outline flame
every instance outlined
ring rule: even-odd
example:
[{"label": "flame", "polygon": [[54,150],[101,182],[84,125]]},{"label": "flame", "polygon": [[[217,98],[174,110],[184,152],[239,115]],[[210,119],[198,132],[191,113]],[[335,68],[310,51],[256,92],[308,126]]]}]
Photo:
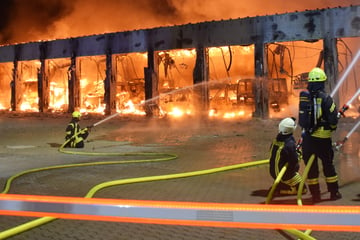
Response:
[{"label": "flame", "polygon": [[247,117],[251,117],[252,115],[253,114],[244,110],[235,111],[229,112],[219,113],[216,109],[212,109],[210,110],[209,111],[209,117],[219,117],[225,119],[242,118]]},{"label": "flame", "polygon": [[50,99],[49,104],[49,108],[52,109],[53,112],[58,111],[62,111],[66,110],[64,106],[66,105],[66,98],[67,96],[65,92],[64,93],[64,88],[60,87],[57,86],[59,85],[55,82],[50,82],[50,96],[49,94]]},{"label": "flame", "polygon": [[[140,110],[136,107],[138,107],[138,105],[136,105],[130,100],[123,105],[125,105],[125,109],[121,109],[120,112],[123,114],[131,114],[140,115],[144,115],[146,114],[145,111]],[[144,103],[142,102],[141,102],[142,104]]]},{"label": "flame", "polygon": [[80,88],[86,88],[88,85],[88,80],[85,78],[81,79],[80,80]]},{"label": "flame", "polygon": [[[20,106],[20,110],[23,111],[29,111],[38,112],[38,111],[37,107],[35,107],[30,103],[32,102],[23,102]],[[27,97],[25,96],[24,96],[25,98]]]},{"label": "flame", "polygon": [[[251,117],[253,109],[248,109],[246,105],[250,95],[240,94],[235,91],[242,91],[249,86],[240,84],[242,80],[248,80],[253,78],[253,62],[246,60],[254,54],[254,45],[248,46],[225,46],[209,48],[209,71],[210,78],[208,83],[210,88],[211,109],[208,113],[209,117],[226,119]],[[158,53],[160,57],[169,57],[171,62],[165,70],[165,62],[160,62],[159,79],[160,93],[159,116],[170,116],[176,118],[194,114],[195,110],[192,106],[193,88],[192,75],[196,53],[196,49],[163,51]],[[121,55],[118,59],[123,71],[118,71],[116,87],[116,111],[125,114],[145,115],[144,106],[144,78],[139,69],[144,66],[143,62],[138,62],[140,57],[141,61],[147,60],[147,53],[134,53],[127,55]],[[81,111],[85,113],[97,113],[104,114],[106,107],[104,100],[104,73],[106,69],[104,57],[92,57],[89,61],[82,60],[80,86],[80,103]],[[65,72],[66,77],[57,75],[51,79],[49,87],[49,111],[66,111],[68,107],[68,85],[67,72]],[[30,74],[36,72],[31,68],[29,73],[20,73],[31,77],[23,81],[32,88],[24,91],[19,110],[24,111],[38,111],[39,103],[37,91],[37,78]],[[63,69],[68,69],[70,60],[66,59],[51,66],[57,71],[60,65]],[[280,113],[284,114],[287,110],[282,103],[272,115],[276,117]],[[230,50],[234,59],[231,70],[226,73],[226,69],[229,65]],[[236,89],[228,88],[225,95],[224,88],[238,85]],[[236,67],[241,67],[241,73],[245,76],[237,76],[239,71]],[[215,95],[219,98],[218,102],[213,101]],[[35,66],[39,65],[41,61],[34,61]],[[239,60],[247,63],[239,66]],[[162,95],[167,96],[165,100],[161,100]],[[348,114],[353,115],[350,108]],[[91,64],[97,63],[96,68]],[[270,105],[273,109],[278,106]],[[131,62],[128,67],[126,61]],[[0,109],[4,109],[3,102]],[[236,59],[240,54],[242,58]],[[130,75],[133,71],[136,74]]]},{"label": "flame", "polygon": [[191,110],[187,109],[184,110],[177,107],[175,107],[169,112],[168,113],[169,115],[175,117],[180,118],[178,117],[183,117],[185,115],[191,115]]}]

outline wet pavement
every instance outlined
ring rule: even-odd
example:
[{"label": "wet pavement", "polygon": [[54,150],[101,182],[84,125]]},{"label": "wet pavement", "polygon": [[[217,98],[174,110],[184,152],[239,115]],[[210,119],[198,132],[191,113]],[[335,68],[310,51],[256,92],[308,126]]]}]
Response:
[{"label": "wet pavement", "polygon": [[[91,134],[83,151],[94,152],[161,152],[178,154],[178,158],[172,161],[92,166],[44,171],[25,175],[14,181],[9,193],[82,197],[96,184],[112,180],[187,172],[207,169],[258,160],[267,159],[270,142],[275,135],[279,119],[230,120],[226,121],[190,119],[183,121],[171,121],[164,119],[119,119],[115,118],[95,128]],[[229,203],[264,203],[266,199],[266,192],[272,183],[267,164],[261,166],[232,170],[208,175],[161,181],[140,183],[109,187],[98,192],[94,197],[102,198],[204,202]],[[49,223],[14,236],[10,238],[15,240],[26,239],[135,239],[164,239],[297,239],[283,230],[219,228],[107,222],[58,219]],[[7,178],[17,173],[29,169],[64,164],[114,160],[114,157],[69,155],[58,152],[58,148],[64,138],[64,132],[68,119],[61,117],[33,117],[29,118],[2,116],[0,120],[1,139],[0,146],[0,183],[4,184]],[[335,155],[335,161],[340,181],[340,188],[343,198],[336,201],[328,201],[324,180],[320,178],[324,201],[317,205],[335,205],[358,206],[360,202],[360,129],[358,129]],[[331,232],[315,231],[310,235],[317,239],[360,239],[360,233],[352,232]],[[0,232],[33,219],[29,217],[0,216]],[[354,124],[355,119],[343,119],[333,140],[342,140]],[[296,204],[296,197],[275,197],[272,204]],[[82,127],[99,120],[89,118],[82,121]],[[305,194],[303,200],[304,204],[309,204],[310,194]],[[126,157],[127,161],[135,157]]]}]

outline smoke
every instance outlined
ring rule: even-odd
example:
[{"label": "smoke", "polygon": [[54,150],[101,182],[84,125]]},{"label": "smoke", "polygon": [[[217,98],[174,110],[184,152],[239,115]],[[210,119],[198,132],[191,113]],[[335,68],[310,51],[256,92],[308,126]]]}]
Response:
[{"label": "smoke", "polygon": [[14,41],[20,41],[39,40],[38,35],[42,36],[50,30],[54,23],[73,11],[73,9],[67,0],[34,0],[30,1],[20,0],[7,0],[1,1],[0,6],[2,19],[0,27],[0,39],[1,43],[10,43]]},{"label": "smoke", "polygon": [[38,40],[73,37],[111,32],[125,31],[183,24],[225,19],[289,12],[320,8],[343,6],[356,5],[357,0],[317,0],[289,1],[275,0],[271,1],[255,0],[250,1],[239,0],[154,0],[57,0],[1,0],[0,5],[0,11],[2,18],[0,25],[0,44],[5,44]]},{"label": "smoke", "polygon": [[2,20],[0,22],[0,41],[2,42],[6,42],[6,41],[11,39],[11,36],[9,36],[9,32],[7,31],[7,27],[10,23],[11,16],[10,18],[11,9],[13,8],[13,4],[12,0],[4,0],[0,2],[0,15],[2,16]]}]

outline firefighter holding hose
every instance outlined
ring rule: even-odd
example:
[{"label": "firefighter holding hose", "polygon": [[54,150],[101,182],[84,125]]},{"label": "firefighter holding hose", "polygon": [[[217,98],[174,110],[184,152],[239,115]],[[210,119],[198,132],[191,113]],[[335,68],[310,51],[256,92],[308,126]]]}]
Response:
[{"label": "firefighter holding hose", "polygon": [[336,130],[338,122],[338,110],[331,96],[325,92],[325,81],[328,79],[325,73],[321,68],[315,67],[309,73],[307,91],[302,91],[300,94],[299,113],[299,124],[303,129],[303,134],[302,151],[305,164],[307,164],[311,156],[314,154],[315,158],[309,170],[307,182],[314,203],[321,201],[320,187],[319,182],[319,171],[318,158],[321,159],[324,174],[328,192],[330,192],[330,200],[336,200],[342,198],[342,196],[339,191],[338,178],[333,162],[334,154],[332,147],[332,133]]},{"label": "firefighter holding hose", "polygon": [[82,130],[79,124],[79,122],[81,117],[81,113],[78,111],[74,111],[72,114],[72,118],[68,125],[67,124],[65,140],[68,141],[64,147],[77,148],[83,148],[84,146],[84,141],[88,136],[91,130],[92,126],[87,127],[83,129]]},{"label": "firefighter holding hose", "polygon": [[[276,137],[273,141],[270,147],[270,164],[269,171],[271,176],[276,179],[282,168],[287,164],[287,168],[280,182],[275,191],[275,193],[282,195],[296,195],[300,184],[302,182],[302,178],[298,172],[299,168],[299,164],[298,155],[296,148],[296,142],[294,138],[293,133],[296,128],[296,123],[294,118],[287,117],[280,121],[278,128],[278,133]],[[306,188],[303,189],[303,194],[307,192]]]}]

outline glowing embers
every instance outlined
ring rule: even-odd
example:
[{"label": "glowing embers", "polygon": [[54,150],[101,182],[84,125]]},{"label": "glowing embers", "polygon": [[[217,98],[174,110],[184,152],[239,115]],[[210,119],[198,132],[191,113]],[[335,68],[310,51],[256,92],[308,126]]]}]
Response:
[{"label": "glowing embers", "polygon": [[144,69],[147,65],[147,53],[130,53],[132,54],[116,55],[113,59],[114,65],[112,66],[116,69],[115,73],[116,83],[116,111],[123,114],[138,115],[145,115],[144,103],[145,101],[145,88]]},{"label": "glowing embers", "polygon": [[146,114],[144,110],[141,109],[143,105],[144,101],[140,102],[142,103],[138,105],[135,105],[130,99],[128,102],[124,103],[124,108],[119,111],[123,114],[144,115]]},{"label": "glowing embers", "polygon": [[[117,55],[112,58],[113,63],[112,66],[106,66],[106,56],[86,57],[80,58],[79,62],[80,68],[80,111],[90,113],[99,113],[104,114],[106,107],[106,94],[110,94],[110,88],[114,88],[115,90],[114,98],[116,111],[126,114],[144,115],[143,103],[145,99],[144,88],[144,82],[143,70],[146,65],[146,58],[144,58],[144,54],[138,53],[123,55]],[[106,78],[106,68],[112,68],[113,71],[112,76],[116,81],[115,85],[110,85]]]},{"label": "glowing embers", "polygon": [[38,84],[37,79],[34,79],[30,78],[23,81],[22,86],[22,96],[21,100],[20,109],[22,111],[38,111],[38,94],[37,90]]},{"label": "glowing embers", "polygon": [[52,111],[64,111],[66,110],[67,102],[67,94],[66,87],[65,89],[59,86],[59,84],[55,82],[50,82],[50,99],[49,106]]},{"label": "glowing embers", "polygon": [[68,107],[68,100],[69,96],[68,87],[69,74],[70,64],[70,59],[57,59],[53,60],[48,60],[48,68],[47,75],[49,82],[49,90],[48,88],[49,94],[49,105],[48,107],[50,112],[62,112],[67,111]]},{"label": "glowing embers", "polygon": [[0,99],[0,110],[9,110],[11,107],[11,98],[12,72],[13,64],[11,63],[0,63],[0,92],[1,90]]},{"label": "glowing embers", "polygon": [[175,50],[157,53],[159,66],[158,65],[159,91],[159,117],[163,117],[165,116],[177,118],[194,114],[193,91],[193,71],[195,66],[196,54],[195,49],[186,49],[182,50]]},{"label": "glowing embers", "polygon": [[204,108],[204,102],[208,97],[209,109],[208,115],[211,117],[222,118],[248,117],[252,115],[254,106],[252,86],[252,79],[243,79],[239,76],[254,76],[254,66],[253,61],[249,61],[249,58],[253,59],[253,52],[254,46],[246,46],[216,47],[205,50],[207,56],[205,60],[208,64],[208,80],[194,85],[194,74],[196,55],[195,49],[187,50],[176,50],[158,53],[159,59],[159,100],[160,116],[168,116],[177,118],[195,114]]},{"label": "glowing embers", "polygon": [[37,112],[39,108],[38,81],[38,76],[41,64],[40,61],[24,61],[18,63],[17,76],[16,81],[15,79],[15,84],[11,86],[14,94],[15,92],[15,102],[17,110],[33,112]]},{"label": "glowing embers", "polygon": [[248,46],[228,46],[209,48],[209,87],[210,109],[209,116],[228,119],[231,118],[246,118],[251,117],[254,110],[254,93],[253,88],[255,76],[254,69],[254,48],[253,44]]},{"label": "glowing embers", "polygon": [[94,56],[90,57],[82,57],[77,59],[78,62],[76,76],[80,79],[79,87],[80,95],[79,102],[81,112],[96,112],[103,113],[105,108],[104,95],[105,91],[104,86],[106,66],[105,56]]}]

